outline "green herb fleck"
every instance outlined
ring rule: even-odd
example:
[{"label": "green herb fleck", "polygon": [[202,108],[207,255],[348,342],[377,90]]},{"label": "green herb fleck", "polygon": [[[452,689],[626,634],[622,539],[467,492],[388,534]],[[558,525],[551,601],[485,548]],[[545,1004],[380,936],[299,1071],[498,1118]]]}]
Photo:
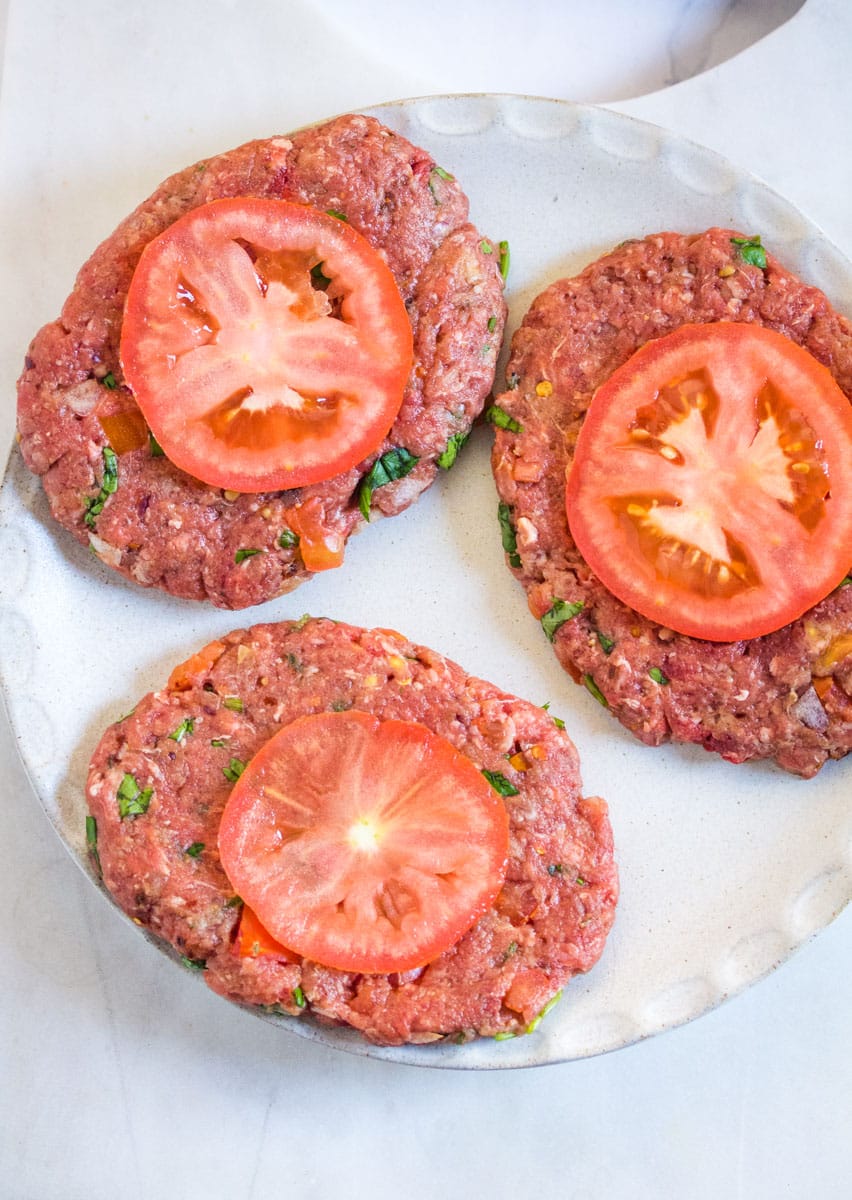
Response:
[{"label": "green herb fleck", "polygon": [[670,682],[669,678],[657,667],[652,667],[648,673],[652,680],[658,684],[664,686],[669,684]]},{"label": "green herb fleck", "polygon": [[236,783],[245,769],[245,763],[237,758],[230,757],[228,766],[222,769],[223,774],[229,782]]},{"label": "green herb fleck", "polygon": [[326,209],[326,214],[345,223],[348,223],[348,217],[340,210],[333,208]]},{"label": "green herb fleck", "polygon": [[588,881],[583,878],[583,877],[578,875],[576,879],[576,884],[581,887],[585,887],[588,886]]},{"label": "green herb fleck", "polygon": [[504,963],[518,951],[518,943],[515,941],[511,941],[507,947],[502,957],[501,962]]},{"label": "green herb fleck", "polygon": [[485,413],[485,418],[497,427],[511,432],[518,433],[522,432],[522,426],[516,421],[503,409],[497,405],[491,405]]},{"label": "green herb fleck", "polygon": [[852,575],[847,575],[842,579],[838,585],[838,588],[842,588],[847,586],[852,585]]},{"label": "green herb fleck", "polygon": [[519,790],[501,773],[483,769],[482,773],[486,779],[491,785],[501,796],[508,797],[514,796],[519,794]]},{"label": "green herb fleck", "polygon": [[487,324],[487,330],[490,334],[492,332],[496,329],[497,321],[497,317],[493,315],[489,317]]},{"label": "green herb fleck", "polygon": [[336,712],[341,712],[348,711],[352,706],[352,702],[345,699],[335,699],[331,705],[331,711]]},{"label": "green herb fleck", "polygon": [[227,738],[219,738],[211,740],[210,745],[216,748],[221,748],[225,746],[228,740]]},{"label": "green herb fleck", "polygon": [[100,381],[102,385],[109,390],[115,390],[118,386],[114,373],[108,372]]},{"label": "green herb fleck", "polygon": [[453,181],[455,177],[442,168],[436,165],[432,169],[429,176],[428,185],[436,204],[440,204],[441,202],[439,195],[432,177],[437,176],[441,179],[447,181]]},{"label": "green herb fleck", "polygon": [[261,548],[240,548],[235,553],[234,560],[237,565],[244,561],[264,552]]},{"label": "green herb fleck", "polygon": [[591,674],[585,674],[583,677],[583,682],[590,694],[604,707],[609,707],[608,702],[599,688]]},{"label": "green herb fleck", "polygon": [[233,895],[226,903],[226,907],[233,908],[241,908],[245,903],[239,895]]},{"label": "green herb fleck", "polygon": [[526,1028],[525,1033],[530,1034],[535,1030],[543,1019],[555,1006],[561,998],[562,994],[561,988],[548,1002],[541,1011],[530,1023]]},{"label": "green herb fleck", "polygon": [[[558,717],[549,714],[553,722],[557,729],[564,731],[566,727],[565,725],[565,721]],[[542,707],[545,711],[549,713],[550,705],[550,701],[542,705]]]},{"label": "green herb fleck", "polygon": [[503,240],[499,244],[499,250],[500,254],[499,263],[499,270],[504,283],[507,279],[510,265],[510,251],[508,241]]},{"label": "green herb fleck", "polygon": [[306,1007],[306,1000],[302,987],[297,985],[292,992],[293,1003],[300,1009]]},{"label": "green herb fleck", "polygon": [[548,874],[552,876],[562,875],[564,871],[564,866],[560,863],[553,863],[548,866],[547,869]]},{"label": "green herb fleck", "polygon": [[511,510],[508,504],[501,501],[498,505],[498,519],[501,531],[502,546],[508,557],[509,564],[516,569],[521,567],[521,560],[517,548],[516,532],[511,520]]},{"label": "green herb fleck", "polygon": [[323,270],[324,262],[320,261],[312,268],[310,272],[312,283],[315,289],[326,291],[332,281],[331,278],[325,275]]},{"label": "green herb fleck", "polygon": [[436,164],[432,169],[432,172],[438,175],[442,179],[448,181],[454,181],[455,177],[450,173]]},{"label": "green herb fleck", "polygon": [[731,242],[736,248],[740,258],[747,264],[765,270],[767,265],[766,252],[761,243],[760,235],[749,238],[730,238]]},{"label": "green herb fleck", "polygon": [[600,631],[596,630],[596,636],[605,655],[609,656],[611,653],[615,645],[615,640]]},{"label": "green herb fleck", "polygon": [[300,631],[313,619],[310,613],[304,613],[298,620],[292,623],[291,631]]},{"label": "green herb fleck", "polygon": [[242,712],[244,707],[243,702],[240,697],[234,696],[225,696],[222,702],[224,707],[229,710],[237,712]]},{"label": "green herb fleck", "polygon": [[104,467],[104,472],[100,489],[96,496],[87,498],[85,504],[84,522],[91,529],[95,528],[97,518],[102,511],[108,497],[116,492],[118,485],[118,467],[117,456],[111,447],[105,446],[102,452]]},{"label": "green herb fleck", "polygon": [[164,457],[165,453],[152,431],[148,430],[148,435],[149,449],[152,457]]},{"label": "green herb fleck", "polygon": [[117,791],[117,796],[120,818],[121,820],[142,815],[146,812],[153,794],[153,787],[142,790],[132,774],[125,773]]},{"label": "green herb fleck", "polygon": [[368,473],[361,480],[358,491],[359,507],[365,520],[369,521],[372,497],[374,490],[389,483],[404,477],[412,471],[420,459],[402,447],[395,447],[388,451],[375,462]]},{"label": "green herb fleck", "polygon": [[584,608],[584,602],[568,602],[561,599],[555,599],[551,607],[541,619],[541,625],[549,641],[553,642],[557,631],[563,624],[577,616]]},{"label": "green herb fleck", "polygon": [[179,743],[183,742],[186,736],[193,733],[195,722],[193,718],[185,718],[180,724],[168,737],[173,740]]},{"label": "green herb fleck", "polygon": [[278,544],[280,548],[285,549],[293,548],[299,545],[299,536],[289,528],[284,528],[278,538]]},{"label": "green herb fleck", "polygon": [[98,835],[96,818],[90,814],[87,814],[85,820],[85,833],[88,850],[94,862],[99,873],[101,872],[101,866],[98,848]]},{"label": "green herb fleck", "polygon": [[195,971],[202,971],[206,970],[206,960],[195,959],[182,955],[180,961],[188,968]]},{"label": "green herb fleck", "polygon": [[485,239],[480,241],[479,246],[483,254],[489,255],[493,253],[493,247],[491,243]]},{"label": "green herb fleck", "polygon": [[468,439],[469,432],[460,431],[452,435],[449,439],[444,450],[437,460],[437,464],[441,469],[448,470],[454,465],[459,451]]},{"label": "green herb fleck", "polygon": [[514,1038],[518,1035],[512,1031],[502,1031],[494,1035],[494,1040],[497,1041],[509,1040]]},{"label": "green herb fleck", "polygon": [[197,859],[201,855],[205,848],[205,843],[201,842],[195,842],[184,849],[184,854],[192,858]]}]

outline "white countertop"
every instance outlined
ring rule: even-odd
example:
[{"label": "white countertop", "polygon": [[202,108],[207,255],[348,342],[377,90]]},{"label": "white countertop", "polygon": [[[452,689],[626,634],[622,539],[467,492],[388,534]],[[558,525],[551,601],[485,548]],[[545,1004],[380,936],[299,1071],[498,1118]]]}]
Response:
[{"label": "white countertop", "polygon": [[[0,1200],[103,1198],[328,1196],[497,1197],[543,1194],[574,1200],[848,1197],[852,1160],[852,914],[848,911],[767,979],[690,1025],[605,1057],[522,1071],[478,1072],[427,1071],[343,1054],[283,1033],[230,1007],[174,969],[111,912],[66,854],[33,797],[4,718],[0,722],[0,797],[5,808],[0,853],[7,917],[0,931]],[[109,233],[112,162],[81,153],[78,171],[64,179],[43,178],[38,147],[52,139],[57,105],[72,105],[101,131],[135,107],[151,156],[122,166],[139,197],[183,162],[267,132],[271,107],[276,131],[399,96],[453,91],[513,91],[606,102],[713,147],[763,178],[808,213],[847,254],[852,254],[852,148],[850,144],[852,12],[844,0],[809,0],[791,21],[729,61],[640,99],[623,99],[710,65],[767,25],[767,4],[663,4],[613,3],[553,17],[553,2],[524,5],[524,45],[514,26],[519,6],[498,0],[461,6],[435,0],[427,18],[381,0],[352,5],[252,0],[151,0],[139,8],[93,0],[73,6],[10,0],[0,123],[4,279],[27,277],[33,290],[20,317],[11,304],[3,342],[0,441],[4,454],[14,423],[14,384],[35,311],[52,318],[82,257],[74,243],[75,210],[96,202]],[[38,231],[58,272],[16,259],[24,199],[55,190],[57,221]],[[21,120],[37,131],[27,172],[9,172]],[[220,96],[196,108],[195,71],[213,72],[221,81]],[[146,85],[154,65],[174,64],[174,91],[153,93]],[[789,3],[774,7],[775,19],[797,7]]]}]

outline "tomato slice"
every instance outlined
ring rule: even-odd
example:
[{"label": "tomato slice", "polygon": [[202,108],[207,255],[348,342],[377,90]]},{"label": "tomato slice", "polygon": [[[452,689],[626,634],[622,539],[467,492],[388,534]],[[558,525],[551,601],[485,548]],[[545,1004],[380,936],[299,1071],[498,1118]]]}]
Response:
[{"label": "tomato slice", "polygon": [[160,446],[175,464],[206,483],[231,490],[254,492],[298,487],[331,478],[359,462],[379,447],[398,413],[412,363],[412,330],[394,276],[376,249],[344,221],[304,205],[274,199],[231,198],[212,201],[185,214],[146,247],[134,272],[125,307],[120,350],[124,376]]},{"label": "tomato slice", "polygon": [[825,597],[843,578],[852,562],[852,406],[827,369],[796,343],[772,330],[743,323],[689,325],[644,346],[597,390],[582,426],[566,488],[566,506],[571,534],[585,560],[610,592],[636,611],[681,633],[708,640],[731,641],[760,636],[782,627]]},{"label": "tomato slice", "polygon": [[429,962],[461,938],[493,903],[505,877],[508,849],[508,818],[501,798],[474,765],[444,739],[419,724],[353,711],[302,716],[283,728],[249,762],[229,797],[220,823],[219,852],[228,879],[274,939],[304,957],[340,970],[375,973],[409,970]]}]

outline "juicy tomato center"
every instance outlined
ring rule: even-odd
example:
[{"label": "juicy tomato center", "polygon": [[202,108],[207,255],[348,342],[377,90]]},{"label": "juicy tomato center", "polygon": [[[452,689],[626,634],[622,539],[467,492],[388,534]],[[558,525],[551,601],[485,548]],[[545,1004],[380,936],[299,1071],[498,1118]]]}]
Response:
[{"label": "juicy tomato center", "polygon": [[681,633],[723,642],[754,637],[779,629],[825,597],[848,571],[852,555],[852,406],[827,369],[799,345],[775,331],[749,324],[721,323],[683,327],[642,347],[598,389],[586,414],[566,484],[566,506],[570,530],[579,551],[607,589],[638,612]]},{"label": "juicy tomato center", "polygon": [[423,966],[461,938],[492,903],[504,880],[508,850],[508,820],[503,802],[478,769],[452,745],[416,722],[379,719],[364,712],[320,713],[298,719],[278,732],[247,766],[229,798],[220,824],[219,847],[222,864],[233,886],[275,941],[306,958],[341,970],[384,973]]},{"label": "juicy tomato center", "polygon": [[240,198],[213,201],[187,213],[146,246],[131,282],[122,328],[121,357],[126,379],[147,421],[167,456],[177,465],[209,484],[240,491],[278,490],[328,479],[351,467],[379,447],[400,408],[412,361],[412,332],[402,298],[388,266],[368,241],[343,221],[305,206],[279,200]]}]

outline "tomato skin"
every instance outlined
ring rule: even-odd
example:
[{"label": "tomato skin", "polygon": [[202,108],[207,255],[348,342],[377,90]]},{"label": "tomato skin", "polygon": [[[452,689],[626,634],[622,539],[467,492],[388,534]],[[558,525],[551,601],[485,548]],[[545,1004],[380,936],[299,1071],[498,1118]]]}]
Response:
[{"label": "tomato skin", "polygon": [[415,722],[386,720],[358,711],[321,713],[297,719],[277,733],[249,763],[234,787],[220,822],[219,853],[228,879],[271,936],[296,954],[336,969],[366,973],[404,971],[425,965],[462,937],[492,904],[504,881],[508,855],[508,818],[501,798],[472,763],[446,741]]},{"label": "tomato skin", "polygon": [[566,482],[565,501],[571,535],[584,559],[611,593],[641,614],[680,633],[707,640],[729,642],[761,636],[785,626],[824,598],[844,577],[852,560],[852,405],[824,366],[790,339],[760,326],[730,323],[685,326],[642,347],[598,389],[586,414]]},{"label": "tomato skin", "polygon": [[[380,446],[400,409],[413,358],[413,338],[405,307],[391,271],[368,241],[343,221],[305,205],[261,198],[226,198],[190,210],[145,247],[132,279],[125,306],[120,352],[125,379],[159,444],[172,463],[209,485],[242,492],[278,491],[327,480],[361,462]],[[321,269],[326,290],[316,284],[310,272]]]}]

